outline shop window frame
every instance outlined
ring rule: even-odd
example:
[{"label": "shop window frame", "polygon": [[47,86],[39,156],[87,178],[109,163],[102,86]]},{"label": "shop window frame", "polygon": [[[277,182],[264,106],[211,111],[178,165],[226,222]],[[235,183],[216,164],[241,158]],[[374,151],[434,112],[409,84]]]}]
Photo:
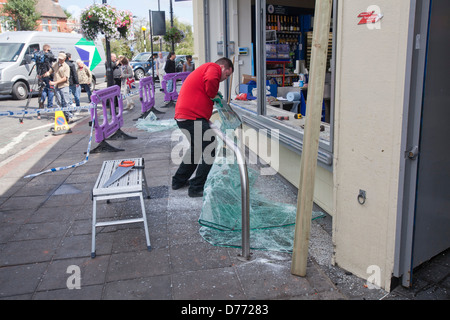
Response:
[{"label": "shop window frame", "polygon": [[[280,140],[290,149],[301,154],[303,145],[304,131],[288,125],[282,124],[278,121],[266,115],[267,109],[266,101],[257,100],[257,109],[256,114],[252,114],[247,111],[244,111],[244,122],[246,122],[251,126],[269,130],[274,129],[278,129],[280,133]],[[335,96],[334,92],[335,86],[336,54],[337,18],[338,0],[333,0],[333,7],[332,20],[333,30],[331,72],[331,85],[330,108],[330,140],[326,141],[322,139],[319,140],[319,163],[321,162],[327,166],[332,166],[330,162],[332,158],[334,134],[334,116]],[[256,50],[260,55],[256,63],[258,71],[263,71],[264,77],[258,79],[266,79],[265,39],[265,28],[258,28],[266,23],[266,0],[257,0],[255,7],[255,12],[257,31],[263,29],[264,31],[257,35]],[[258,90],[258,97],[265,93],[261,90],[261,94]],[[258,36],[261,39],[258,42]],[[245,116],[246,112],[249,116]],[[258,16],[258,9],[260,13]]]}]

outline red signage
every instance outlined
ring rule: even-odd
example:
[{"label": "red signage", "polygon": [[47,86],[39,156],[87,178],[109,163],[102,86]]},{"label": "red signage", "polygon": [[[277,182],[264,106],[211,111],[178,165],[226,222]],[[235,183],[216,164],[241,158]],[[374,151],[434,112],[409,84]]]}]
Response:
[{"label": "red signage", "polygon": [[383,15],[381,14],[376,14],[375,11],[371,11],[373,12],[364,12],[358,15],[358,18],[361,18],[360,22],[357,24],[360,25],[375,23],[379,22],[383,17]]}]

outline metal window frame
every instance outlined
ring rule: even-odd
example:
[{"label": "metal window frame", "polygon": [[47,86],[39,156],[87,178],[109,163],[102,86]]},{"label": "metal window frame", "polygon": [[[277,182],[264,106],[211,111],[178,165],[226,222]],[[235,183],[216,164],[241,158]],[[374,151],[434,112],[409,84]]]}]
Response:
[{"label": "metal window frame", "polygon": [[[333,0],[333,37],[331,71],[330,121],[330,140],[328,143],[324,141],[319,142],[319,152],[325,156],[318,160],[327,166],[331,166],[332,155],[334,150],[334,126],[335,94],[336,66],[337,23],[338,0]],[[266,35],[265,29],[266,19],[266,0],[255,0],[256,38],[256,55],[257,83],[265,83],[267,70],[266,65],[266,55],[265,51]],[[286,146],[301,154],[304,135],[302,132],[298,132],[285,126],[281,126],[274,120],[266,116],[267,109],[265,99],[257,99],[257,120],[250,121],[253,123],[259,122],[261,126],[268,129],[273,128],[278,128],[287,138],[285,142]],[[265,86],[257,86],[257,97],[265,96]],[[298,141],[292,146],[289,141]],[[249,118],[247,117],[243,120],[247,121]]]}]

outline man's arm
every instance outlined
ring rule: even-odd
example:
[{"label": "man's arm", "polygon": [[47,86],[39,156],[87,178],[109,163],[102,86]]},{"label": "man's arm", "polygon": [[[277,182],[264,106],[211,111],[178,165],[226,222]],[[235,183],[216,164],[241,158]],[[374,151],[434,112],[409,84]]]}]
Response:
[{"label": "man's arm", "polygon": [[222,69],[211,66],[206,71],[204,75],[204,82],[206,94],[212,99],[217,95],[219,88],[220,81],[221,75],[221,70]]}]

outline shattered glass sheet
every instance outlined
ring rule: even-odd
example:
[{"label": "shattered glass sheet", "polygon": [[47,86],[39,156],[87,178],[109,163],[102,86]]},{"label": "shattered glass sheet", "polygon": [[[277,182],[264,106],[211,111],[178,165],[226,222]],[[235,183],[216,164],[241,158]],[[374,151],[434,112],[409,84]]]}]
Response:
[{"label": "shattered glass sheet", "polygon": [[221,100],[221,103],[219,103],[215,102],[215,106],[222,121],[220,127],[220,129],[225,133],[227,129],[231,129],[234,130],[241,126],[241,121],[239,117],[235,112],[227,103],[225,100]]},{"label": "shattered glass sheet", "polygon": [[[241,234],[242,218],[240,173],[236,158],[229,155],[230,152],[222,151],[223,143],[218,138],[216,158],[205,185],[202,211],[199,219],[201,236],[212,245],[228,247],[235,247],[240,248],[242,244]],[[248,167],[250,202],[250,248],[254,249],[287,252],[292,252],[293,247],[296,213],[297,209],[295,204],[278,203],[264,197],[255,186],[256,180],[265,178],[259,176],[259,172]],[[229,136],[234,133],[229,128],[235,129],[237,123],[241,121],[234,112],[220,112],[221,106],[215,103],[222,121],[221,130],[227,133],[229,137],[236,141],[236,137]],[[313,220],[322,217],[322,212],[313,212]]]},{"label": "shattered glass sheet", "polygon": [[178,128],[176,121],[173,119],[163,120],[159,120],[153,112],[150,112],[146,118],[142,119],[138,119],[135,125],[138,129],[143,130],[144,130],[151,133],[154,132],[158,132],[166,130],[170,130]]}]

